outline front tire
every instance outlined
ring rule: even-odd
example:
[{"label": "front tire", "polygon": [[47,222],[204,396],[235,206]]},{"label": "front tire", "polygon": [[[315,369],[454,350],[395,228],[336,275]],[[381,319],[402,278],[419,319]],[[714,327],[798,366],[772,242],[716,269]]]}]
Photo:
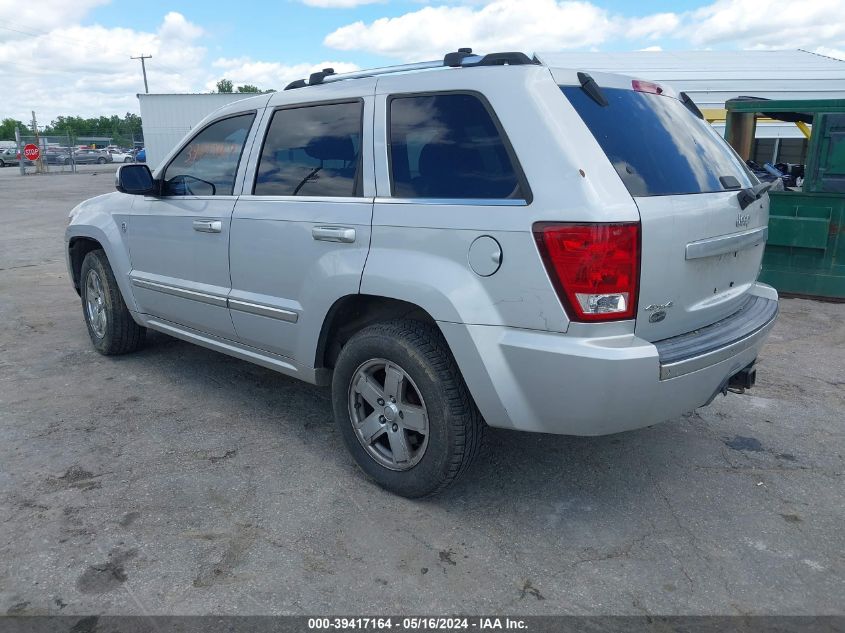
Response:
[{"label": "front tire", "polygon": [[100,158],[97,159],[97,163],[100,164],[104,164],[107,162],[105,158],[100,157]]},{"label": "front tire", "polygon": [[344,346],[335,365],[332,386],[334,417],[346,444],[360,468],[381,487],[404,497],[415,498],[433,495],[442,491],[466,471],[480,450],[485,426],[442,335],[435,326],[416,321],[402,320],[374,324],[358,332]]},{"label": "front tire", "polygon": [[98,352],[104,355],[117,355],[129,353],[139,349],[143,346],[146,330],[135,322],[124,302],[110,265],[104,251],[98,249],[88,253],[83,260],[80,277],[81,299],[86,326],[93,345]]}]

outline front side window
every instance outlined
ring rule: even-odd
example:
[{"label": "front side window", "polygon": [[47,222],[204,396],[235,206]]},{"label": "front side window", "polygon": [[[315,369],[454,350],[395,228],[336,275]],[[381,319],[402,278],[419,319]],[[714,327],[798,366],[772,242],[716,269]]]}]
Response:
[{"label": "front side window", "polygon": [[361,195],[360,166],[363,102],[327,104],[283,109],[275,112],[269,126],[257,171],[254,191],[254,195],[281,196],[312,196],[349,197]]},{"label": "front side window", "polygon": [[391,176],[392,195],[399,198],[490,199],[525,198],[511,155],[496,123],[482,101],[473,94],[436,94],[391,98],[389,110]]},{"label": "front side window", "polygon": [[163,195],[169,196],[188,195],[211,196],[216,195],[233,195],[234,184],[238,166],[249,131],[255,116],[253,112],[221,120],[209,125],[189,142],[171,162],[165,170],[163,186]]}]

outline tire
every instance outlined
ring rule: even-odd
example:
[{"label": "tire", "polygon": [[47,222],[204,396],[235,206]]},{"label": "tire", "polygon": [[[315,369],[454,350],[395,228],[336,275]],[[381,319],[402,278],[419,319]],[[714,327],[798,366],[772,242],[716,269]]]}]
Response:
[{"label": "tire", "polygon": [[[443,336],[436,327],[418,321],[400,320],[373,324],[355,334],[342,348],[334,370],[332,385],[334,417],[348,449],[364,473],[386,490],[407,498],[416,498],[434,495],[445,489],[465,472],[479,452],[483,439],[485,424],[471,397]],[[386,384],[389,371],[395,384],[400,371],[402,375],[398,390]],[[368,404],[379,394],[384,395],[385,406]],[[388,401],[392,391],[396,393],[396,405]],[[409,427],[425,428],[422,434]],[[395,459],[404,452],[407,459]],[[363,437],[376,438],[368,442]]]},{"label": "tire", "polygon": [[1,158],[0,160],[0,168],[4,168],[6,166],[4,161]]},{"label": "tire", "polygon": [[104,164],[107,162],[105,158],[101,157],[97,159],[97,163],[100,164]]},{"label": "tire", "polygon": [[108,260],[103,250],[98,249],[88,253],[83,260],[80,277],[80,287],[84,320],[94,348],[103,355],[118,355],[133,352],[141,348],[145,339],[146,329],[138,325],[132,317],[123,299]]},{"label": "tire", "polygon": [[62,160],[62,164],[64,165],[68,165],[70,164],[70,160],[66,158]]},{"label": "tire", "polygon": [[133,162],[132,158],[131,157],[127,157],[122,161],[125,163],[129,163]]}]

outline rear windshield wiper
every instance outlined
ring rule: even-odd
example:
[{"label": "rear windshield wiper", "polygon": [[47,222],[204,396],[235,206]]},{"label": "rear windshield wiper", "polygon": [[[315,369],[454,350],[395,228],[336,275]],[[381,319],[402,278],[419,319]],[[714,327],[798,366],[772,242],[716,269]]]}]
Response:
[{"label": "rear windshield wiper", "polygon": [[608,106],[608,101],[601,89],[592,77],[588,73],[578,72],[577,77],[581,86],[585,93],[601,106],[604,107]]},{"label": "rear windshield wiper", "polygon": [[769,188],[773,186],[774,181],[770,182],[762,182],[750,188],[744,189],[738,192],[738,199],[741,209],[744,209],[751,204],[760,198]]}]

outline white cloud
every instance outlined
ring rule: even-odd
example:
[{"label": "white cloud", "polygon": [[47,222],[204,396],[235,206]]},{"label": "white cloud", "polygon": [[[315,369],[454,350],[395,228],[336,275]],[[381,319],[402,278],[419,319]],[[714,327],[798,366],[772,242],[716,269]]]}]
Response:
[{"label": "white cloud", "polygon": [[[18,39],[0,39],[0,85],[13,87],[3,95],[1,118],[10,117],[25,121],[29,120],[31,110],[35,110],[40,123],[46,124],[60,115],[97,116],[138,112],[139,106],[136,94],[144,90],[140,62],[129,58],[140,54],[153,55],[146,63],[150,92],[205,92],[215,90],[217,80],[226,76],[237,85],[252,84],[264,89],[283,89],[286,83],[327,67],[332,67],[338,72],[357,70],[357,66],[341,61],[325,61],[319,64],[288,65],[247,58],[221,58],[209,63],[205,44],[209,33],[178,12],[168,12],[154,31],[74,25],[56,27],[49,31],[29,36],[25,48]],[[93,6],[94,0],[73,0],[80,5]],[[80,17],[82,12],[62,14]]]},{"label": "white cloud", "polygon": [[[439,58],[447,51],[468,45],[481,52],[500,50],[601,50],[612,42],[615,49],[661,50],[680,47],[734,49],[801,48],[845,60],[845,0],[817,0],[800,4],[799,11],[760,11],[760,0],[714,0],[694,11],[647,13],[632,18],[600,7],[601,0],[436,0],[418,0],[424,3],[397,17],[353,22],[326,35],[323,43],[338,50],[366,52],[409,61]],[[0,0],[0,85],[4,86],[1,115],[27,120],[32,109],[45,124],[60,114],[92,116],[138,111],[137,93],[144,89],[139,63],[128,58],[141,53],[154,56],[146,63],[152,92],[194,92],[214,90],[216,81],[225,76],[238,85],[249,84],[281,90],[288,82],[329,66],[340,72],[355,70],[358,66],[337,60],[313,64],[293,64],[242,57],[209,58],[208,50],[221,50],[202,27],[178,12],[167,13],[155,29],[109,28],[97,25],[78,25],[94,8],[110,0],[39,0],[26,3]],[[352,7],[381,0],[297,0],[313,7]],[[238,50],[237,38],[232,38],[228,48]]]},{"label": "white cloud", "polygon": [[211,63],[219,75],[205,84],[205,90],[215,90],[217,80],[224,77],[231,80],[235,86],[247,84],[251,84],[263,89],[271,89],[281,90],[290,82],[297,79],[307,78],[311,73],[327,68],[333,68],[336,73],[350,72],[358,69],[358,65],[337,61],[327,61],[317,64],[307,64],[287,65],[276,62],[269,62],[257,61],[247,57],[239,58],[220,58]]},{"label": "white cloud", "polygon": [[834,58],[841,60],[845,60],[845,49],[839,49],[823,46],[819,46],[814,49],[814,52],[821,55]]},{"label": "white cloud", "polygon": [[845,0],[816,0],[804,3],[795,11],[761,11],[760,0],[717,0],[694,11],[653,13],[632,18],[612,13],[589,1],[553,0],[493,0],[485,2],[471,1],[456,5],[427,6],[393,18],[381,18],[370,23],[354,22],[329,33],[324,40],[325,45],[341,50],[370,52],[410,61],[441,57],[444,52],[468,45],[479,51],[520,50],[530,53],[538,50],[597,49],[611,41],[626,41],[642,47],[643,40],[676,40],[686,47],[709,48],[715,46],[743,49],[766,48],[804,48],[835,57],[842,57],[842,43],[845,39]]},{"label": "white cloud", "polygon": [[34,34],[40,34],[62,26],[74,23],[83,17],[92,9],[98,6],[108,4],[110,0],[42,0],[26,2],[17,2],[5,0],[0,3],[0,42],[11,39],[29,38]]},{"label": "white cloud", "polygon": [[761,4],[755,0],[718,0],[713,3],[685,15],[680,35],[695,45],[708,45],[726,43],[740,43],[742,48],[762,47],[773,48],[809,48],[828,45],[840,45],[845,39],[845,0],[815,0],[798,4],[795,11],[761,11]]},{"label": "white cloud", "polygon": [[625,20],[617,20],[617,25],[626,38],[631,39],[655,39],[665,34],[670,33],[678,27],[680,23],[680,19],[678,15],[673,13],[661,13],[639,18],[633,18]]},{"label": "white cloud", "polygon": [[380,3],[386,0],[301,0],[302,3],[311,6],[321,8],[350,8],[368,4]]},{"label": "white cloud", "polygon": [[153,57],[146,63],[151,90],[158,92],[170,92],[196,89],[196,74],[200,72],[206,49],[197,43],[204,31],[177,13],[167,13],[156,32],[147,32],[124,28],[108,28],[97,25],[60,27],[41,35],[30,37],[25,47],[10,39],[0,43],[0,81],[16,88],[4,100],[4,115],[22,119],[31,110],[35,110],[40,121],[46,123],[59,114],[90,116],[138,111],[136,93],[143,91],[143,81],[139,62],[129,59],[130,55],[144,53]]},{"label": "white cloud", "polygon": [[469,45],[477,50],[542,50],[591,47],[605,41],[608,33],[616,30],[607,11],[589,2],[575,1],[556,2],[552,0],[496,0],[478,8],[470,6],[430,6],[393,18],[381,18],[368,25],[360,21],[340,28],[326,36],[324,44],[340,50],[362,50],[408,60],[441,57],[445,52]]}]

